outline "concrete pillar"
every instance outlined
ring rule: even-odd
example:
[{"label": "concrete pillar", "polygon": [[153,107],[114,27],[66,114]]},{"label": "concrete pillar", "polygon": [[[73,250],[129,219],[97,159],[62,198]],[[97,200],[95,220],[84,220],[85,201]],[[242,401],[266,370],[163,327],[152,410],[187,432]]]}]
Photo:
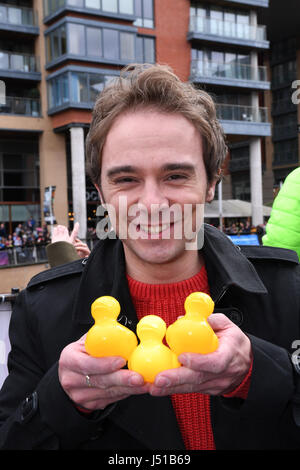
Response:
[{"label": "concrete pillar", "polygon": [[254,137],[250,142],[250,182],[251,192],[252,214],[252,224],[256,226],[263,223],[263,208],[262,185],[262,177],[261,154],[261,139],[258,137]]},{"label": "concrete pillar", "polygon": [[[255,137],[250,140],[250,184],[251,192],[252,214],[252,224],[256,226],[263,223],[263,202],[262,181],[261,148],[261,138]],[[251,94],[251,105],[253,108],[254,121],[260,121],[259,110],[259,95],[257,91],[253,91]],[[257,68],[258,66],[258,55],[256,51],[251,51],[250,55],[251,61],[251,66]],[[257,14],[255,10],[251,10],[250,15],[250,23],[252,27],[257,28]]]},{"label": "concrete pillar", "polygon": [[85,167],[84,137],[84,129],[80,127],[70,127],[71,145],[71,157],[72,179],[72,197],[73,203],[74,223],[79,221],[80,227],[78,235],[80,239],[86,239],[87,222],[86,199],[86,190]]}]

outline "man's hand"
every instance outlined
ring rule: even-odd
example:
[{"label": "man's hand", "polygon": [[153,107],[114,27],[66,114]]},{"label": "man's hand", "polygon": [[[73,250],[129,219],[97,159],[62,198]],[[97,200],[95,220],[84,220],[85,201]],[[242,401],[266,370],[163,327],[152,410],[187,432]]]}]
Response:
[{"label": "man's hand", "polygon": [[223,395],[232,391],[242,382],[249,370],[251,363],[251,346],[249,338],[234,324],[224,314],[213,314],[207,319],[219,338],[219,347],[214,353],[207,354],[183,353],[178,358],[183,367],[164,371],[157,375],[154,383],[150,388],[149,393],[154,396],[170,395],[176,393],[183,393],[196,392],[213,395]]},{"label": "man's hand", "polygon": [[[59,376],[59,380],[63,389],[73,402],[80,407],[90,410],[104,409],[108,405],[123,399],[131,395],[147,393],[149,388],[149,384],[145,384],[141,375],[123,368],[126,364],[125,360],[120,357],[110,357],[96,358],[89,355],[85,350],[84,342],[86,334],[81,339],[76,342],[69,344],[62,352],[60,357],[58,370]],[[91,387],[89,387],[86,381],[86,375],[89,375]]]}]

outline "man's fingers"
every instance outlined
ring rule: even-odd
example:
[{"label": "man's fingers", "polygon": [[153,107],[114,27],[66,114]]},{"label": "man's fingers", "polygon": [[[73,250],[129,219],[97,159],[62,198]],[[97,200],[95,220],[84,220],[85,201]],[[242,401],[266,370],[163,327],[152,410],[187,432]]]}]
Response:
[{"label": "man's fingers", "polygon": [[[118,371],[108,374],[101,374],[89,375],[89,380],[90,388],[105,390],[112,388],[119,388],[121,391],[122,389],[128,393],[132,393],[135,387],[139,388],[144,385],[144,381],[143,377],[139,374],[134,372],[129,371],[126,369],[122,369]],[[82,385],[85,389],[88,386],[84,376],[84,380],[82,380]]]}]

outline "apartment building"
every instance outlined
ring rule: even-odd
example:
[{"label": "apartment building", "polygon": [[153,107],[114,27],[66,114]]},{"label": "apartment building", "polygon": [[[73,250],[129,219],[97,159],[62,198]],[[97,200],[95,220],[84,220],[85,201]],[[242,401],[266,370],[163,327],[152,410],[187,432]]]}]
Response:
[{"label": "apartment building", "polygon": [[[278,109],[286,98],[279,90],[271,111],[271,72],[273,73],[272,86],[275,90],[277,59],[273,56],[269,59],[270,46],[266,24],[260,23],[260,12],[269,8],[268,0],[43,0],[0,0],[0,78],[6,85],[6,100],[0,106],[0,217],[11,233],[17,223],[27,221],[32,215],[37,221],[41,217],[45,187],[56,186],[54,212],[57,222],[67,225],[73,217],[81,222],[81,237],[85,237],[86,226],[94,220],[98,201],[97,193],[84,173],[84,140],[90,123],[93,104],[99,92],[110,79],[117,76],[124,65],[133,62],[165,63],[170,65],[182,80],[188,80],[210,92],[216,101],[219,118],[227,136],[229,151],[223,186],[223,197],[251,200],[253,208],[253,221],[255,225],[262,222],[261,202],[272,201],[274,183],[283,176],[278,165],[286,158],[285,145],[292,149],[295,165],[298,157],[298,138],[295,133],[295,115],[289,122]],[[285,129],[293,125],[293,137],[286,139]],[[272,137],[272,121],[276,132]]]}]

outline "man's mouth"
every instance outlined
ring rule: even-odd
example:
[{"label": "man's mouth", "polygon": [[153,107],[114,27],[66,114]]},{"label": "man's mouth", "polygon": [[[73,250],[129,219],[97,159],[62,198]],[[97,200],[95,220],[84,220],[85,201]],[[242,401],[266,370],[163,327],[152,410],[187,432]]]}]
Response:
[{"label": "man's mouth", "polygon": [[157,234],[161,233],[166,230],[170,227],[170,224],[152,225],[148,225],[140,224],[138,227],[139,230],[145,233],[150,234]]}]

